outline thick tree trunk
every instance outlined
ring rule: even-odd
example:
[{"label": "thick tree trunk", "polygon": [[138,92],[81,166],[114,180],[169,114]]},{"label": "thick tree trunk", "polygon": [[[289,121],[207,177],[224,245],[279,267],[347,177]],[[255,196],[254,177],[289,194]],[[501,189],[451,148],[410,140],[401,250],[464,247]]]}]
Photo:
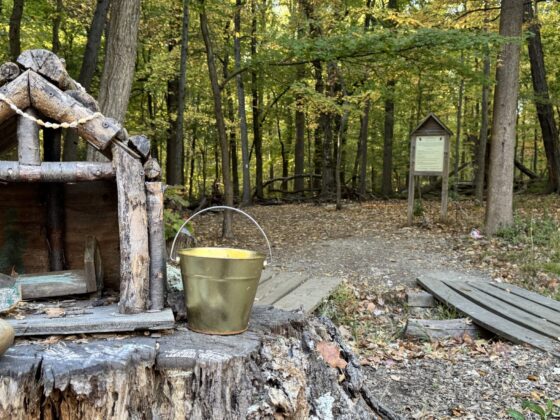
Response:
[{"label": "thick tree trunk", "polygon": [[9,39],[10,57],[14,62],[21,53],[21,42],[20,38],[21,26],[21,21],[23,16],[24,4],[24,0],[14,0],[13,5],[12,13],[10,18],[9,31]]},{"label": "thick tree trunk", "polygon": [[[248,133],[247,124],[244,83],[242,74],[238,73],[236,77],[236,84],[238,104],[238,109],[240,129],[242,157],[242,175],[243,189],[241,203],[246,206],[251,204],[252,197],[251,190],[249,152]],[[241,65],[241,43],[240,39],[241,27],[241,16],[242,0],[236,0],[236,13],[234,19],[234,29],[235,33],[234,42],[235,71],[239,72]]]},{"label": "thick tree trunk", "polygon": [[[218,78],[209,30],[207,16],[204,7],[204,0],[200,0],[202,10],[200,13],[200,23],[202,35],[205,44],[209,74],[212,89],[215,115],[222,160],[222,172],[225,194],[225,202],[227,206],[233,206],[233,191],[231,179],[230,163],[229,148],[224,119],[221,92],[219,87]],[[231,211],[225,211],[224,217],[222,237],[229,238],[233,237],[232,224],[232,216]]]},{"label": "thick tree trunk", "polygon": [[544,147],[547,160],[547,164],[549,179],[549,191],[560,192],[560,154],[558,129],[556,123],[548,89],[545,64],[540,31],[540,25],[534,12],[532,2],[528,0],[525,4],[525,16],[529,23],[529,32],[531,36],[527,37],[529,55],[533,88],[537,114],[542,133]]},{"label": "thick tree trunk", "polygon": [[[246,333],[228,337],[213,336],[194,333],[183,329],[158,337],[127,337],[123,339],[88,339],[87,343],[69,341],[47,344],[41,342],[25,344],[10,348],[0,360],[0,417],[13,420],[68,418],[123,419],[127,418],[200,419],[268,419],[279,413],[285,418],[358,419],[374,419],[383,413],[384,418],[397,419],[396,415],[379,404],[365,385],[365,375],[358,359],[344,343],[335,327],[327,319],[305,318],[301,315],[260,307],[253,311],[250,330]],[[331,364],[337,363],[339,367],[331,367],[325,360],[328,350],[336,356],[328,359]]]},{"label": "thick tree trunk", "polygon": [[[99,94],[99,103],[101,111],[105,116],[113,118],[122,123],[125,119],[134,75],[137,46],[137,36],[141,7],[140,0],[113,0],[111,4],[111,17],[108,25],[105,60],[103,72],[100,83]],[[101,160],[101,155],[88,148],[88,160]]]},{"label": "thick tree trunk", "polygon": [[[97,67],[98,53],[100,48],[103,30],[105,26],[110,0],[98,0],[92,21],[89,30],[84,54],[79,76],[78,81],[86,90],[90,89],[91,83]],[[76,161],[78,156],[77,152],[78,136],[76,130],[68,129],[65,134],[64,142],[63,159],[66,161]]]},{"label": "thick tree trunk", "polygon": [[[505,227],[513,223],[512,199],[513,200],[514,151],[516,132],[516,120],[519,79],[520,46],[516,39],[516,42],[509,42],[503,45],[499,54],[496,75],[496,86],[494,94],[494,101],[489,178],[488,199],[486,211],[486,233],[495,234],[500,228]],[[519,39],[522,31],[523,11],[523,0],[502,0],[500,19],[500,35]]]}]

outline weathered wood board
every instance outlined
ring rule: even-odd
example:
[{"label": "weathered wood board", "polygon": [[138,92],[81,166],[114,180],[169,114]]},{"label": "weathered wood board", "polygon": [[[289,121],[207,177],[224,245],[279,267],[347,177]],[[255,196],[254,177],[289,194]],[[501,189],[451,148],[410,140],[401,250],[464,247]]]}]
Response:
[{"label": "weathered wood board", "polygon": [[[484,298],[474,286],[469,286],[468,282],[480,282],[481,279],[476,277],[453,272],[436,271],[422,274],[417,280],[419,284],[435,296],[439,300],[455,308],[472,319],[475,323],[488,330],[515,343],[524,343],[551,353],[555,356],[560,357],[560,343],[556,337],[552,338],[534,330],[534,317],[527,313],[521,319],[513,306],[508,307],[506,316],[500,312],[504,311],[502,304],[497,304],[497,299],[487,295],[488,299],[494,299],[491,304],[480,305],[479,300]],[[555,325],[546,321],[550,327]],[[527,320],[531,320],[530,324]]]},{"label": "weathered wood board", "polygon": [[307,313],[313,312],[321,303],[324,299],[328,298],[333,291],[343,280],[337,277],[312,277],[297,288],[274,303],[274,307],[285,310],[295,310],[302,309]]},{"label": "weathered wood board", "polygon": [[272,305],[284,296],[290,293],[310,277],[309,276],[301,273],[287,272],[281,272],[274,276],[272,281],[266,281],[259,285],[255,299],[255,304],[266,305]]},{"label": "weathered wood board", "polygon": [[168,308],[158,312],[148,312],[136,314],[119,314],[117,304],[113,305],[85,308],[77,314],[60,317],[53,317],[49,318],[46,314],[30,315],[22,319],[6,319],[14,329],[16,336],[49,335],[54,334],[58,335],[88,333],[121,332],[144,330],[162,330],[174,328],[174,317],[172,311]]}]

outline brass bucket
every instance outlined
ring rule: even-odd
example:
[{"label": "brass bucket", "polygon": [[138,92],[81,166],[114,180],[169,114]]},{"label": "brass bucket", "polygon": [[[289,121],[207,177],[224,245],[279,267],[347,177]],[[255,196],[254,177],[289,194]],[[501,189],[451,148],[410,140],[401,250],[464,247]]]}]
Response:
[{"label": "brass bucket", "polygon": [[[178,251],[185,296],[188,328],[194,331],[207,334],[227,335],[243,333],[247,329],[251,312],[262,271],[266,258],[264,254],[248,250],[229,248],[197,247]],[[263,234],[271,251],[270,244],[262,229],[253,218],[238,209],[221,206],[215,206],[194,214],[183,225],[175,237],[171,250],[172,256],[176,239],[184,226],[194,217],[203,212],[220,208],[226,208],[243,214],[253,221]]]}]

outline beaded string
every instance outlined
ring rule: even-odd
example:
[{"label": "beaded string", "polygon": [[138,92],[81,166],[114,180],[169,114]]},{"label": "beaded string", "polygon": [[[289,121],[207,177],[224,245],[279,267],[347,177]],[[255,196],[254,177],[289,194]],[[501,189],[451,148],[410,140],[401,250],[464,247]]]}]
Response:
[{"label": "beaded string", "polygon": [[37,124],[44,127],[49,128],[55,129],[64,128],[75,128],[79,125],[84,124],[98,117],[103,116],[100,112],[96,112],[91,115],[87,117],[81,118],[77,120],[70,123],[64,122],[59,124],[57,123],[46,122],[33,116],[26,113],[17,107],[10,99],[0,92],[0,101],[4,102],[15,112],[19,115],[29,120],[33,121]]}]

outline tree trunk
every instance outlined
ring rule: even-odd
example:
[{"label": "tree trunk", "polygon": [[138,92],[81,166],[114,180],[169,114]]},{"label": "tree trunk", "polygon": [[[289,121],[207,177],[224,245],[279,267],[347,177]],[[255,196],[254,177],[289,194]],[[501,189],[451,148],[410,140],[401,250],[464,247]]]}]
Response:
[{"label": "tree trunk", "polygon": [[[105,26],[110,0],[98,0],[92,21],[88,33],[86,45],[78,81],[86,90],[90,89],[91,82],[97,68],[98,54],[100,48],[103,30]],[[75,129],[69,129],[65,132],[63,151],[63,159],[66,161],[76,161],[78,157],[77,153],[78,135]]]},{"label": "tree trunk", "polygon": [[[260,111],[261,103],[260,98],[258,74],[257,71],[251,71],[251,88],[252,102],[253,124],[253,141],[255,149],[255,154],[256,170],[255,175],[256,193],[256,197],[260,199],[264,197],[262,184],[263,182],[263,169],[262,146],[261,116]],[[252,16],[251,35],[251,57],[253,60],[256,56],[257,50],[257,19],[256,0],[251,0],[251,12]]]},{"label": "tree trunk", "polygon": [[[242,74],[238,73],[236,77],[236,83],[238,103],[238,108],[240,129],[242,156],[242,179],[243,185],[242,204],[246,206],[251,204],[252,197],[251,190],[248,134],[246,113],[245,100],[245,92]],[[234,41],[235,71],[239,72],[241,65],[241,44],[240,40],[241,24],[241,16],[242,0],[236,0],[236,13],[234,19],[234,30],[235,34]]]},{"label": "tree trunk", "polygon": [[[202,8],[200,15],[200,23],[202,36],[205,44],[209,74],[212,90],[217,129],[222,155],[222,174],[224,186],[225,200],[227,206],[233,206],[233,191],[231,179],[229,150],[222,104],[222,100],[214,58],[214,55],[210,38],[207,16],[204,7],[204,0],[200,0]],[[229,238],[233,237],[232,224],[232,216],[231,211],[225,211],[224,217],[222,237]]]},{"label": "tree trunk", "polygon": [[395,80],[389,80],[386,85],[387,93],[384,106],[384,136],[383,159],[383,168],[382,175],[381,194],[386,197],[391,197],[393,194],[393,185],[392,181],[393,173],[393,148],[394,126],[394,104],[395,84]]},{"label": "tree trunk", "polygon": [[484,189],[486,169],[486,155],[488,135],[488,128],[489,120],[488,116],[489,112],[489,94],[490,88],[489,84],[490,74],[490,58],[488,48],[485,48],[483,65],[484,81],[482,88],[481,109],[481,123],[477,153],[477,160],[475,179],[475,195],[478,202],[482,204],[484,197]]},{"label": "tree trunk", "polygon": [[179,82],[177,76],[172,79],[167,81],[167,92],[165,97],[166,101],[167,115],[168,122],[167,135],[166,175],[166,180],[168,185],[182,185],[181,178],[182,173],[181,168],[182,154],[179,156],[179,146],[177,143],[177,134],[178,96],[178,88]]},{"label": "tree trunk", "polygon": [[[361,121],[360,130],[359,146],[360,156],[360,167],[358,187],[359,194],[364,197],[366,193],[367,176],[368,146],[369,115],[371,106],[371,101],[367,99],[364,109]],[[372,186],[373,189],[373,183]]]},{"label": "tree trunk", "polygon": [[527,37],[529,55],[533,88],[537,114],[542,133],[544,147],[547,160],[547,164],[549,179],[549,191],[560,192],[560,155],[558,131],[549,94],[544,57],[541,39],[539,19],[535,16],[531,0],[525,3],[525,16],[529,23],[529,32],[532,36]]},{"label": "tree trunk", "polygon": [[176,103],[176,119],[173,125],[173,130],[168,142],[167,171],[167,178],[168,184],[177,185],[184,185],[184,129],[183,131],[184,123],[185,97],[188,47],[189,13],[189,0],[183,0],[182,34],[181,39],[181,52],[179,76],[176,94],[177,94]]},{"label": "tree trunk", "polygon": [[[122,123],[124,122],[127,110],[134,75],[137,45],[137,35],[141,9],[140,0],[113,0],[111,4],[111,17],[108,25],[105,60],[99,91],[99,103],[101,111],[105,116],[113,118]],[[88,160],[100,160],[101,155],[97,153],[90,147],[88,151]]]},{"label": "tree trunk", "polygon": [[52,52],[57,55],[61,47],[59,34],[61,22],[62,22],[63,4],[62,0],[56,0],[56,9],[55,14],[53,19],[52,36]]},{"label": "tree trunk", "polygon": [[[514,153],[516,126],[517,103],[519,87],[519,76],[520,46],[516,39],[515,42],[508,42],[502,46],[499,54],[496,75],[496,86],[494,94],[494,100],[489,178],[488,198],[486,210],[486,233],[495,234],[500,228],[505,227],[513,223],[512,201],[513,197]],[[502,0],[502,5],[500,17],[500,35],[507,37],[519,38],[522,32],[523,10],[523,0]]]},{"label": "tree trunk", "polygon": [[16,61],[21,52],[21,43],[20,36],[21,26],[21,22],[23,14],[24,4],[24,0],[14,0],[13,5],[12,13],[10,18],[9,31],[9,40],[10,56],[12,61]]},{"label": "tree trunk", "polygon": [[347,108],[344,112],[340,125],[338,132],[337,139],[336,169],[335,173],[336,179],[336,209],[341,211],[342,207],[342,199],[341,188],[343,183],[341,171],[342,161],[343,143],[342,139],[344,135],[349,115],[349,111]]},{"label": "tree trunk", "polygon": [[[298,94],[296,98],[295,125],[295,147],[294,156],[295,160],[294,175],[297,176],[303,175],[305,170],[305,125],[304,100],[303,95]],[[294,179],[294,192],[298,193],[304,190],[304,177]],[[297,80],[303,80],[305,76],[305,69],[302,64],[296,68],[296,76]]]},{"label": "tree trunk", "polygon": [[[248,333],[226,337],[195,334],[183,328],[171,334],[110,338],[88,338],[86,343],[79,340],[66,340],[48,344],[41,341],[11,347],[0,361],[0,417],[6,419],[114,419],[137,418],[172,419],[257,419],[274,418],[274,413],[282,413],[283,418],[298,419],[312,418],[331,419],[340,418],[363,419],[383,418],[394,419],[399,417],[379,403],[366,386],[365,373],[357,357],[343,341],[336,327],[326,319],[306,318],[302,315],[258,306],[253,313]],[[335,355],[327,359],[327,350]]]},{"label": "tree trunk", "polygon": [[[454,164],[454,168],[456,175],[454,182],[454,187],[455,199],[457,199],[458,195],[459,171],[458,171],[460,160],[460,147],[461,139],[462,121],[463,105],[464,83],[464,79],[462,77],[459,85],[458,100],[457,108],[456,127],[456,131]],[[463,52],[461,55],[461,64],[463,64],[464,60]]]}]

